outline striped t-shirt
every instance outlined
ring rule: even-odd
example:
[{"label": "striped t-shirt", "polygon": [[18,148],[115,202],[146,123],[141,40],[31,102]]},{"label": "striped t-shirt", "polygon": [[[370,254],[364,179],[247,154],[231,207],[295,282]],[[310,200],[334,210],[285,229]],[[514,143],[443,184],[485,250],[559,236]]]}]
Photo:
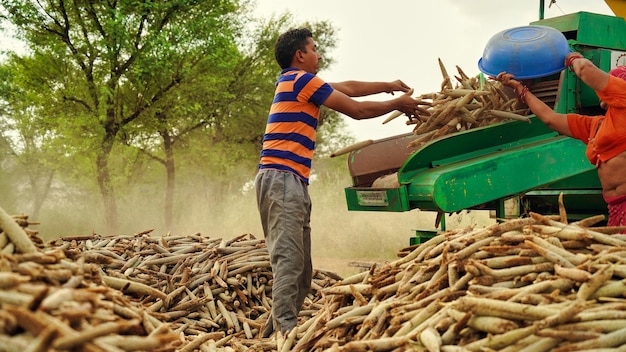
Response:
[{"label": "striped t-shirt", "polygon": [[263,146],[259,165],[259,169],[276,169],[292,172],[299,176],[308,184],[311,168],[311,163],[315,149],[316,133],[320,111],[320,107],[333,91],[331,86],[315,75],[295,68],[289,68],[282,71],[276,85],[275,95],[270,110],[263,140]]}]

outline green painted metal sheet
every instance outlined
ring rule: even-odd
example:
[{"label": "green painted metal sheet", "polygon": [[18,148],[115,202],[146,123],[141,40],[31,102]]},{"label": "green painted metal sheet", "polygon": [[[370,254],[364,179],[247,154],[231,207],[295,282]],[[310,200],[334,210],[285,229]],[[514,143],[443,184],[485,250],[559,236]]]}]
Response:
[{"label": "green painted metal sheet", "polygon": [[[552,183],[561,182],[582,173],[596,170],[585,157],[583,142],[559,135],[535,117],[531,117],[531,123],[520,121],[508,122],[470,130],[430,142],[414,152],[405,162],[397,173],[401,188],[379,189],[352,187],[345,189],[348,210],[373,211],[405,211],[416,209],[452,212],[474,208],[491,201],[542,188],[548,188]],[[584,182],[590,182],[592,188],[597,184],[592,173]]]},{"label": "green painted metal sheet", "polygon": [[348,210],[367,211],[380,211],[401,212],[411,210],[408,200],[406,187],[386,189],[380,189],[364,187],[349,187],[344,190],[347,202]]},{"label": "green painted metal sheet", "polygon": [[576,40],[579,44],[610,49],[626,50],[626,36],[623,35],[626,33],[626,22],[620,17],[583,12],[575,13],[537,21],[530,23],[536,25],[544,25],[552,27],[564,33],[566,38]]},{"label": "green painted metal sheet", "polygon": [[440,209],[446,212],[453,212],[472,208],[487,202],[547,186],[551,183],[562,180],[585,171],[594,169],[584,156],[584,144],[568,137],[559,136],[550,139],[522,145],[504,150],[424,170],[407,181],[408,196],[411,207],[431,203],[430,208]]},{"label": "green painted metal sheet", "polygon": [[483,155],[490,155],[502,150],[515,147],[538,140],[554,137],[558,135],[535,117],[530,118],[531,123],[520,121],[506,122],[469,130],[444,137],[426,144],[411,155],[399,169],[399,182],[403,184],[412,183],[413,176],[434,166],[438,166],[442,163],[447,163]]}]

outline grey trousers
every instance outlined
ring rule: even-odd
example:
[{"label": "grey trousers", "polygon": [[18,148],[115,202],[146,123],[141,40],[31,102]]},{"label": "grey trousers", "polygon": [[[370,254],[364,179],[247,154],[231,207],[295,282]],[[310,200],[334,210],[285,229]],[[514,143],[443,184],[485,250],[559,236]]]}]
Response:
[{"label": "grey trousers", "polygon": [[297,317],[306,296],[310,290],[312,276],[310,216],[311,212],[311,202],[306,183],[293,173],[275,170],[260,170],[256,177],[255,182],[258,206],[265,238],[269,253],[273,276],[272,295],[272,315],[274,331],[280,331],[284,334],[294,328],[297,324]]}]

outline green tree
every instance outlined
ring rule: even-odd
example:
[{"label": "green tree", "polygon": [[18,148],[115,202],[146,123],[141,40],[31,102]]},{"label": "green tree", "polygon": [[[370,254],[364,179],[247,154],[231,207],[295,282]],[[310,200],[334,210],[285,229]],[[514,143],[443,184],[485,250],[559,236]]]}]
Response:
[{"label": "green tree", "polygon": [[[124,0],[112,2],[79,0],[71,2],[60,0],[39,1],[29,0],[1,0],[6,19],[14,25],[33,55],[47,64],[46,69],[37,72],[43,85],[53,86],[51,101],[72,111],[76,120],[70,125],[61,123],[57,126],[59,133],[68,134],[79,131],[83,138],[74,139],[86,153],[94,155],[94,170],[102,199],[108,231],[114,233],[118,232],[118,208],[111,160],[111,156],[124,128],[150,112],[152,108],[167,98],[171,91],[196,74],[195,67],[207,57],[218,56],[233,45],[236,30],[234,17],[239,9],[239,1],[189,1],[185,0],[161,1],[146,1]],[[84,129],[75,129],[81,122]]]},{"label": "green tree", "polygon": [[[2,70],[7,79],[0,97],[12,108],[2,116],[15,132],[5,139],[11,157],[0,161],[16,170],[31,167],[27,174],[37,176],[29,183],[34,204],[42,204],[52,185],[57,184],[67,187],[65,191],[84,190],[84,196],[71,198],[79,201],[90,200],[89,189],[99,189],[109,232],[117,232],[119,195],[136,194],[159,197],[158,206],[164,205],[164,220],[167,230],[174,230],[175,220],[192,207],[185,194],[177,195],[174,186],[188,181],[178,181],[178,175],[198,175],[208,183],[192,185],[202,189],[205,195],[213,189],[208,184],[218,184],[217,191],[206,198],[212,206],[235,196],[243,183],[254,175],[268,110],[272,100],[275,80],[280,71],[273,54],[273,43],[282,31],[297,26],[290,13],[250,25],[241,3],[205,1],[152,2],[138,4],[127,0],[113,4],[16,1],[0,0],[5,5],[6,19],[16,26],[29,49],[24,55],[12,53]],[[342,120],[334,111],[324,110],[318,136],[318,155],[325,156],[346,138],[341,134]],[[324,59],[322,69],[333,63],[329,53],[335,45],[335,31],[328,21],[300,24],[312,28]],[[76,207],[93,208],[92,204],[77,203]],[[226,207],[214,206],[211,211],[226,211]]]},{"label": "green tree", "polygon": [[45,90],[40,87],[33,87],[28,88],[29,73],[20,69],[19,61],[23,61],[14,56],[10,56],[8,62],[0,68],[0,100],[2,104],[0,122],[0,136],[5,154],[8,158],[2,168],[4,177],[11,175],[11,184],[6,184],[7,190],[12,188],[13,192],[2,192],[6,195],[13,194],[22,206],[29,206],[29,213],[30,219],[38,219],[41,208],[51,189],[59,158],[53,143],[57,137],[39,117],[44,113],[39,102]]},{"label": "green tree", "polygon": [[[160,81],[168,82],[170,70],[180,70],[175,67],[185,67],[182,75],[183,79],[162,98],[141,114],[140,118],[125,126],[122,134],[124,141],[164,167],[166,174],[165,181],[164,220],[166,229],[171,231],[174,226],[174,203],[177,166],[175,160],[175,152],[177,145],[186,140],[192,132],[207,127],[219,126],[227,114],[226,108],[234,98],[227,89],[232,79],[233,66],[241,59],[235,40],[245,17],[238,17],[236,22],[234,18],[229,18],[233,23],[225,23],[189,28],[177,37],[167,39],[162,47],[171,42],[184,43],[184,47],[174,47],[169,49],[171,56],[166,58],[160,57],[150,57],[146,63],[137,63],[133,75],[144,76],[147,84],[157,87],[161,85]],[[168,64],[160,63],[171,68],[163,72],[162,67],[146,70],[154,61],[166,59]],[[231,27],[230,37],[216,37],[213,33],[222,27]],[[207,36],[216,38],[201,45],[188,48],[190,43]],[[178,55],[182,51],[186,51],[186,56]]]},{"label": "green tree", "polygon": [[[165,167],[167,175],[164,219],[167,230],[172,230],[174,221],[174,199],[177,164],[174,158],[176,145],[193,146],[187,156],[189,160],[200,159],[194,165],[203,165],[202,172],[210,176],[211,182],[219,188],[233,191],[233,183],[242,183],[250,175],[242,170],[253,170],[258,159],[267,112],[273,97],[274,83],[280,69],[274,60],[273,45],[278,35],[294,24],[290,13],[275,18],[248,25],[239,44],[241,55],[231,55],[232,60],[206,61],[204,67],[198,70],[194,78],[180,85],[170,99],[162,101],[151,120],[154,130],[146,129],[144,121],[131,140],[146,154]],[[334,31],[327,22],[307,24],[319,32],[326,51],[334,46]],[[222,195],[217,194],[212,197],[214,202],[223,201]],[[191,138],[208,142],[194,143]]]}]

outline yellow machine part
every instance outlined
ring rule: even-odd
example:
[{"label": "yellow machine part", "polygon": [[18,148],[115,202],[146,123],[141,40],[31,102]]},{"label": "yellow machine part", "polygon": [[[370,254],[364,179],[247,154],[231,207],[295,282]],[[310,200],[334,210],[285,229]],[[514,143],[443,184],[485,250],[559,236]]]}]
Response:
[{"label": "yellow machine part", "polygon": [[626,0],[605,0],[605,2],[610,8],[616,16],[621,17],[626,19]]}]

